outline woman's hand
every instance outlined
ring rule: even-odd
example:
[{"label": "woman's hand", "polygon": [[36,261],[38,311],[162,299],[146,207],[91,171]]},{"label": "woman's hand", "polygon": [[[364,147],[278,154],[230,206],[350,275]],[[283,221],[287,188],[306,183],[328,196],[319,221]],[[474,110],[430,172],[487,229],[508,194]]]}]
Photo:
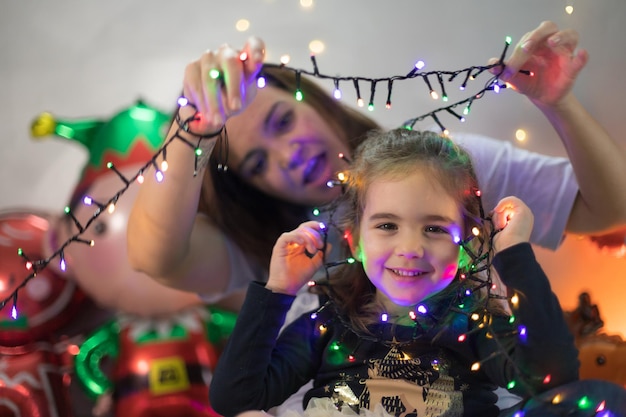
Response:
[{"label": "woman's hand", "polygon": [[295,295],[302,286],[311,279],[316,271],[322,266],[324,245],[323,231],[323,225],[315,221],[308,221],[300,225],[297,229],[282,234],[277,241],[273,249],[269,271],[269,277],[266,287],[274,292]]},{"label": "woman's hand", "polygon": [[[518,43],[509,59],[504,62],[506,66],[500,78],[511,85],[517,91],[525,95],[538,106],[557,106],[570,92],[579,73],[588,61],[588,52],[583,49],[576,50],[578,43],[578,33],[572,29],[560,30],[554,22],[544,21],[534,30],[525,34]],[[528,75],[518,72],[520,69],[531,71],[533,75]],[[502,68],[494,67],[491,72],[497,74]],[[497,59],[492,57],[490,64],[496,63]]]},{"label": "woman's hand", "polygon": [[[263,40],[251,36],[241,50],[235,49],[225,43],[216,50],[207,50],[196,60],[188,64],[185,70],[183,86],[183,94],[188,101],[196,107],[198,120],[191,123],[190,127],[193,132],[200,134],[206,134],[217,130],[223,126],[227,118],[243,110],[254,97],[256,92],[256,77],[262,67],[265,51]],[[181,116],[184,121],[195,115],[195,111],[192,106],[181,108]]]},{"label": "woman's hand", "polygon": [[523,201],[516,197],[506,197],[499,201],[492,214],[492,220],[496,230],[501,229],[494,237],[494,249],[496,253],[516,244],[529,241],[530,235],[532,231],[534,221],[534,217],[529,207]]}]

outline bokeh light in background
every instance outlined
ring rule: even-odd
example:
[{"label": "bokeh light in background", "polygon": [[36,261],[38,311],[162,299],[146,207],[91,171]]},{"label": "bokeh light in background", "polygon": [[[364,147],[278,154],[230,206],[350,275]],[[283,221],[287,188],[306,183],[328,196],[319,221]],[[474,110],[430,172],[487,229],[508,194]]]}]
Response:
[{"label": "bokeh light in background", "polygon": [[245,19],[241,19],[237,21],[235,25],[237,31],[241,32],[245,32],[246,31],[250,28],[250,24],[249,20]]},{"label": "bokeh light in background", "polygon": [[309,49],[312,54],[321,54],[325,49],[325,45],[322,41],[318,40],[312,40],[309,44]]}]

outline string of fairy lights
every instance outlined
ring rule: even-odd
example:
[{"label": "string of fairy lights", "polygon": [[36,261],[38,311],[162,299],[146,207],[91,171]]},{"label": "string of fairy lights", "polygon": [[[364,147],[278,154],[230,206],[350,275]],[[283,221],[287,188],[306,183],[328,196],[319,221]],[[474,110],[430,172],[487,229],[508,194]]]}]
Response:
[{"label": "string of fairy lights", "polygon": [[[422,77],[431,97],[435,99],[440,97],[444,103],[448,101],[445,83],[450,83],[462,75],[463,80],[458,89],[465,90],[469,82],[476,79],[488,69],[499,67],[500,71],[489,79],[483,88],[464,99],[441,107],[404,122],[403,126],[410,129],[419,121],[430,117],[438,124],[444,134],[449,133],[436,114],[444,112],[454,115],[459,121],[465,121],[464,117],[454,111],[456,107],[464,105],[463,115],[469,114],[471,104],[476,100],[482,98],[487,91],[498,92],[507,85],[499,82],[498,77],[505,68],[504,59],[512,38],[506,36],[504,48],[497,63],[485,66],[472,66],[454,71],[420,71],[425,64],[419,60],[407,74],[380,78],[373,78],[358,76],[330,76],[320,72],[314,55],[311,56],[313,71],[290,67],[284,64],[264,64],[268,66],[277,66],[284,70],[294,72],[296,80],[296,90],[294,94],[296,100],[301,101],[305,99],[299,84],[302,74],[325,80],[332,80],[334,88],[333,97],[338,100],[343,99],[339,83],[351,81],[357,96],[357,106],[363,107],[364,103],[360,90],[360,83],[370,83],[369,110],[374,110],[374,99],[377,85],[386,83],[387,87],[386,107],[390,108],[393,83]],[[194,175],[198,173],[198,162],[203,153],[201,141],[207,137],[199,137],[197,143],[193,143],[186,139],[182,133],[188,131],[188,121],[182,122],[177,118],[179,128],[139,170],[134,176],[127,178],[111,162],[107,163],[107,168],[114,172],[124,184],[122,188],[106,201],[98,202],[88,196],[84,196],[83,204],[96,207],[92,216],[85,224],[81,224],[73,214],[70,207],[64,207],[65,214],[71,218],[77,228],[77,232],[60,245],[58,249],[45,259],[32,260],[20,247],[16,253],[24,259],[27,275],[11,294],[0,302],[0,312],[8,304],[12,304],[10,316],[15,320],[18,315],[17,303],[19,291],[52,261],[58,257],[61,271],[67,270],[64,251],[67,246],[75,242],[93,246],[95,242],[82,237],[92,224],[102,213],[114,211],[116,203],[128,188],[136,182],[140,184],[144,181],[144,172],[150,168],[154,168],[154,175],[158,182],[162,182],[167,168],[166,149],[174,140],[180,140],[189,146],[195,154]],[[265,88],[266,81],[262,74],[257,79],[257,88]],[[432,87],[431,77],[436,78],[440,89],[439,93]],[[180,107],[191,104],[182,96],[178,101]],[[220,77],[220,71],[214,71],[209,75],[215,78]],[[161,164],[156,163],[159,157],[163,158]],[[246,56],[242,54],[239,59],[246,60]],[[528,71],[520,71],[532,76]]]},{"label": "string of fairy lights", "polygon": [[[264,64],[295,73],[296,83],[295,100],[307,100],[300,88],[300,80],[303,75],[331,81],[333,86],[332,96],[339,101],[343,98],[342,85],[351,84],[356,95],[358,107],[366,107],[361,88],[365,84],[370,88],[367,100],[367,109],[373,112],[377,87],[384,85],[386,89],[385,108],[391,108],[394,83],[421,78],[431,98],[441,100],[446,104],[429,112],[405,121],[401,126],[411,130],[418,122],[431,118],[446,136],[449,132],[439,116],[448,115],[463,123],[474,102],[484,97],[487,92],[497,93],[508,86],[498,79],[505,67],[504,59],[512,39],[506,36],[505,45],[498,62],[485,66],[472,66],[454,71],[423,71],[424,62],[419,60],[407,74],[380,78],[373,78],[357,76],[330,76],[320,72],[315,55],[311,56],[313,71],[289,67],[285,64]],[[182,121],[177,117],[178,129],[132,177],[125,177],[110,161],[106,167],[119,176],[123,186],[105,202],[98,202],[87,195],[83,197],[83,204],[95,207],[92,217],[84,224],[80,223],[69,206],[65,208],[65,214],[70,217],[78,231],[63,243],[48,258],[33,260],[19,247],[16,254],[23,258],[27,275],[8,297],[0,302],[0,311],[11,304],[11,317],[16,320],[19,314],[17,307],[18,293],[23,288],[55,259],[59,258],[60,271],[66,271],[64,252],[67,246],[76,242],[93,246],[96,242],[82,237],[93,222],[105,212],[113,212],[117,201],[131,185],[144,182],[144,172],[153,167],[156,181],[163,182],[167,168],[166,149],[174,141],[179,140],[187,144],[195,154],[193,176],[198,174],[199,161],[203,154],[201,142],[208,137],[197,136],[198,140],[195,144],[184,137],[183,132],[190,133],[188,127],[190,120]],[[472,285],[466,286],[462,296],[469,297],[481,289],[486,289],[489,298],[507,299],[515,306],[517,297],[509,298],[493,293],[495,286],[489,274],[492,240],[496,230],[480,246],[479,252],[475,253],[468,244],[478,233],[463,240],[454,239],[472,259],[464,280]],[[455,81],[461,80],[458,89],[464,92],[470,83],[493,68],[498,68],[497,74],[491,76],[479,90],[458,101],[448,104],[449,98],[447,90]],[[490,315],[485,307],[482,312],[472,311],[469,318],[477,323],[476,330],[490,325]],[[594,415],[604,415],[604,404],[578,403],[579,409],[590,409]],[[428,315],[425,305],[418,305],[409,317],[418,325],[418,316]],[[504,348],[483,360],[472,365],[472,370],[479,370],[481,363],[501,354],[507,355]],[[326,269],[342,264],[355,262],[352,258],[326,263]],[[261,72],[257,79],[257,88],[265,88],[266,81]],[[337,180],[329,180],[329,187],[344,183],[344,179],[339,176]],[[520,324],[517,331],[520,338],[526,336],[526,329]],[[182,96],[178,102],[180,107],[191,104]],[[455,312],[465,314],[461,304],[452,308]],[[525,381],[510,381],[508,388],[513,388],[515,384]],[[469,334],[462,334],[458,340],[461,344]],[[218,70],[209,75],[216,78],[221,76]],[[519,70],[524,74],[532,76],[531,71]],[[551,380],[548,374],[543,382],[547,384]],[[324,304],[312,318],[324,309]],[[220,135],[222,129],[210,137]],[[349,358],[354,358],[354,352],[350,352]],[[483,215],[484,222],[490,220]],[[241,59],[246,60],[246,56],[242,54]],[[511,314],[512,323],[516,318]],[[384,315],[380,319],[386,321]]]}]

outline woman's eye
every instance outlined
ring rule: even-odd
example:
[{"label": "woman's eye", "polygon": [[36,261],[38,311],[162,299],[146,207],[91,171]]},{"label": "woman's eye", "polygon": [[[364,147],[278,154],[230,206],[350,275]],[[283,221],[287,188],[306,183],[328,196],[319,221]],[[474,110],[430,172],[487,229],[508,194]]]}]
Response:
[{"label": "woman's eye", "polygon": [[283,132],[289,129],[293,123],[294,117],[295,116],[293,110],[290,110],[285,112],[279,116],[275,120],[274,127],[277,132]]},{"label": "woman's eye", "polygon": [[261,174],[265,169],[265,159],[263,158],[259,158],[253,162],[250,167],[249,174],[247,175],[252,176],[253,176]]}]

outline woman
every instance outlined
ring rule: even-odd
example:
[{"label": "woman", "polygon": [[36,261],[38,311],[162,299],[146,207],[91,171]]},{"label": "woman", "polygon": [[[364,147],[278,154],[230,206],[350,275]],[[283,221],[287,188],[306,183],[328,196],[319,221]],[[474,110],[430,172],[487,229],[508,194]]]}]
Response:
[{"label": "woman", "polygon": [[[181,132],[177,123],[173,124],[168,137],[177,133],[195,143],[199,134],[214,132],[225,124],[229,139],[228,159],[223,162],[225,145],[212,155],[207,168],[192,177],[195,155],[183,141],[174,140],[167,148],[168,169],[166,182],[158,183],[148,175],[137,196],[128,224],[129,259],[133,267],[172,287],[197,292],[210,302],[220,301],[237,310],[247,284],[254,279],[265,280],[272,246],[280,233],[294,228],[309,216],[312,207],[325,203],[337,195],[338,189],[326,188],[325,183],[335,172],[345,167],[345,160],[335,157],[340,151],[348,157],[367,131],[377,127],[374,122],[338,103],[303,78],[301,86],[307,99],[299,103],[292,97],[296,85],[293,75],[283,71],[265,71],[271,85],[257,90],[255,80],[262,67],[264,45],[259,39],[251,39],[240,52],[225,44],[216,51],[208,51],[186,67],[183,94],[193,105],[179,109],[180,121],[193,118],[197,107],[199,120],[189,123],[189,132]],[[626,196],[614,189],[626,189],[626,158],[623,151],[585,110],[571,92],[576,77],[588,60],[586,50],[576,51],[578,36],[573,30],[559,30],[554,23],[544,22],[523,37],[506,64],[502,78],[528,97],[547,117],[563,141],[572,165],[564,160],[533,155],[490,140],[456,138],[470,153],[475,160],[487,210],[492,209],[502,196],[516,195],[527,203],[536,216],[536,229],[541,233],[530,238],[532,242],[555,248],[565,232],[592,233],[626,224]],[[216,139],[204,139],[205,154],[210,154]],[[521,67],[534,72],[535,76],[517,75]],[[218,80],[209,75],[216,68],[224,75]],[[541,178],[541,185],[529,184],[526,178]],[[225,161],[229,170],[216,168]]]}]

